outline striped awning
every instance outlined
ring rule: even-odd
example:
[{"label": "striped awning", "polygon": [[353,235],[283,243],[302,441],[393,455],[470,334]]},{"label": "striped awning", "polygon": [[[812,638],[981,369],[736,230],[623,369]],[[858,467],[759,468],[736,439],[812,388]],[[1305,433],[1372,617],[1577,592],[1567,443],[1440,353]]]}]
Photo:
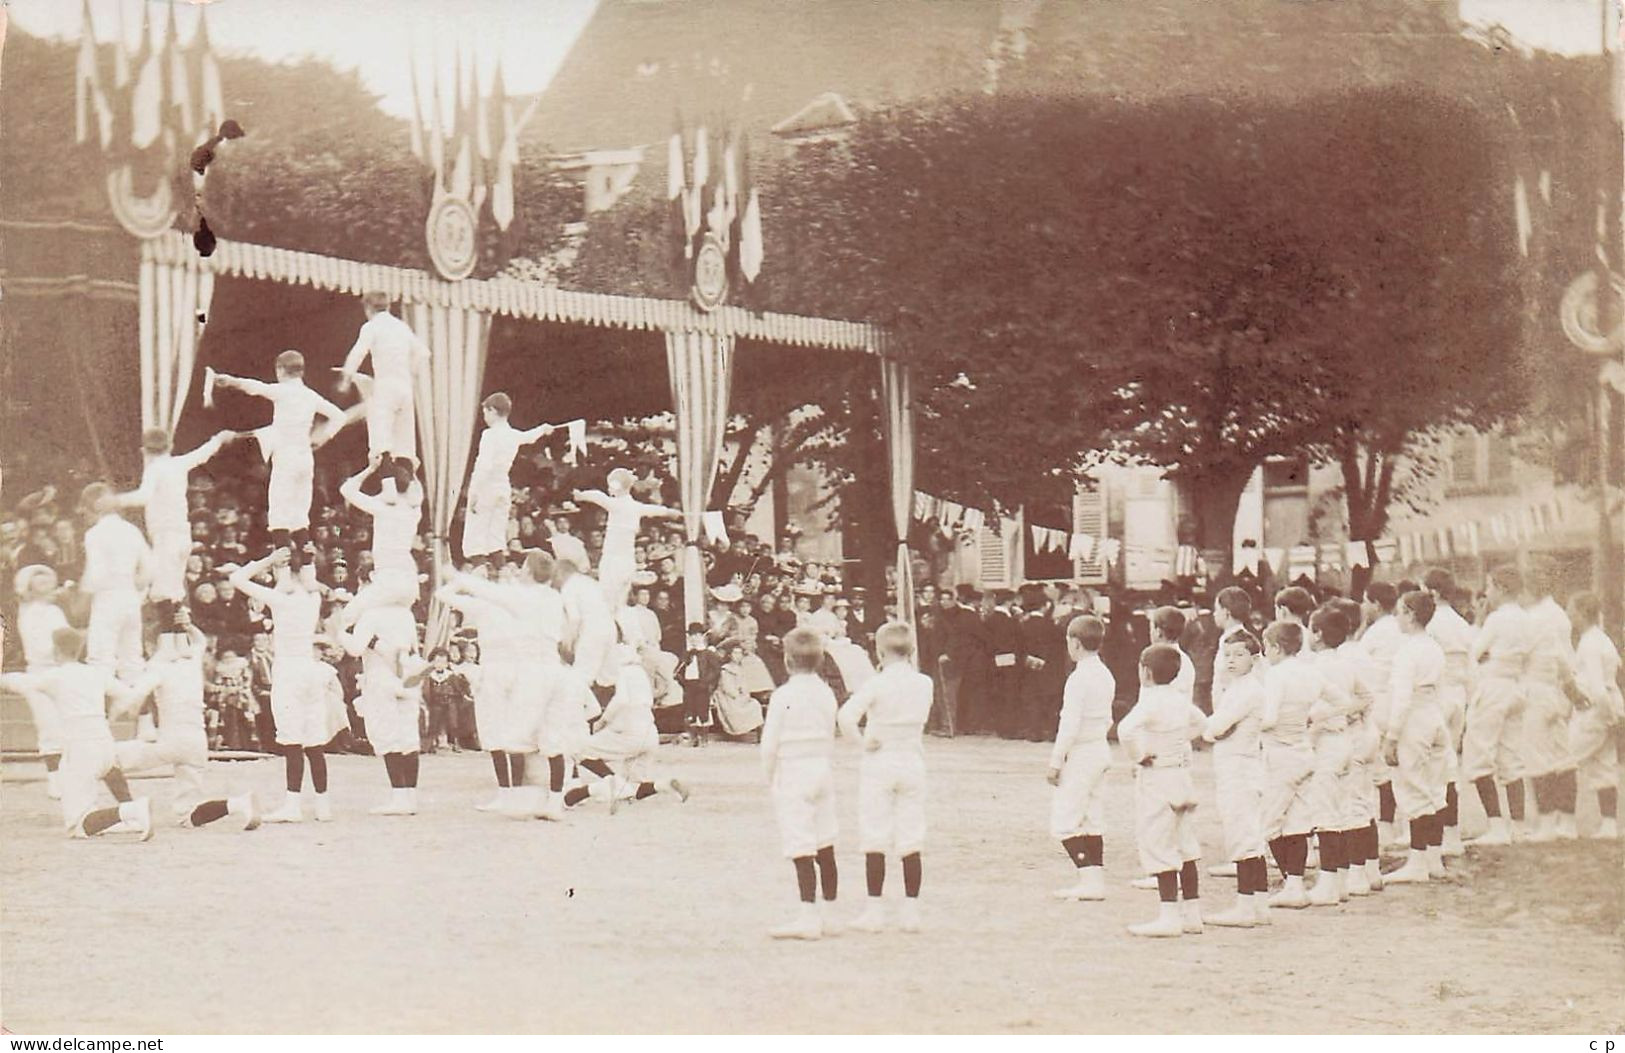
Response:
[{"label": "striped awning", "polygon": [[[424,271],[353,261],[274,247],[222,240],[202,265],[212,273],[294,284],[354,295],[377,288],[402,301],[520,318],[634,330],[695,333],[805,347],[874,353],[882,348],[882,330],[866,323],[722,307],[708,315],[686,301],[571,291],[510,277],[447,282]],[[153,259],[175,265],[196,252],[185,235],[172,231],[152,240]]]}]

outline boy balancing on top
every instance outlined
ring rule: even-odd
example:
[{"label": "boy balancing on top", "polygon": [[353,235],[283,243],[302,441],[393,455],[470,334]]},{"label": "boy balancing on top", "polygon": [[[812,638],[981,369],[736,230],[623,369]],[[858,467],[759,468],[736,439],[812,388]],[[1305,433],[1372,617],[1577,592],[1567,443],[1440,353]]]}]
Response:
[{"label": "boy balancing on top", "polygon": [[783,643],[788,679],[772,694],[763,729],[760,749],[764,773],[769,784],[784,853],[795,867],[801,909],[792,921],[770,931],[772,938],[814,940],[834,930],[816,904],[820,877],[825,904],[833,904],[838,890],[834,842],[837,831],[832,764],[837,705],[833,692],[817,672],[824,654],[822,636],[812,629],[797,628],[786,635]]},{"label": "boy balancing on top", "polygon": [[862,685],[838,712],[837,721],[845,736],[862,743],[864,752],[860,768],[859,811],[860,839],[865,853],[868,903],[854,926],[862,931],[882,931],[886,924],[883,896],[887,851],[896,851],[902,858],[905,892],[900,921],[903,932],[919,931],[918,900],[922,875],[926,780],[922,734],[933,703],[934,680],[913,668],[915,649],[913,632],[907,625],[893,622],[877,630],[875,644],[881,671]]}]

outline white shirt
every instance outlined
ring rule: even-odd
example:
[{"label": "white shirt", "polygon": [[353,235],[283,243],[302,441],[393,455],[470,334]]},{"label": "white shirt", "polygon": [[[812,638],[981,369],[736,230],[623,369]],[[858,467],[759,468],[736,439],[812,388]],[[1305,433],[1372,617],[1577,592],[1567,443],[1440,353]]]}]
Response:
[{"label": "white shirt", "polygon": [[1119,738],[1137,762],[1148,757],[1155,757],[1159,766],[1173,766],[1189,762],[1191,755],[1191,739],[1202,734],[1207,716],[1192,703],[1185,693],[1171,684],[1143,686],[1139,700],[1118,725]]},{"label": "white shirt", "polygon": [[1527,672],[1530,678],[1554,685],[1563,682],[1565,671],[1572,672],[1574,658],[1572,624],[1566,613],[1549,595],[1528,610],[1531,633],[1531,652]]},{"label": "white shirt", "polygon": [[133,692],[118,681],[109,669],[75,662],[17,676],[18,684],[46,695],[55,703],[64,740],[69,743],[93,744],[112,743],[112,734],[106,716],[108,698],[128,698]]},{"label": "white shirt", "polygon": [[1377,677],[1382,684],[1386,685],[1394,655],[1402,641],[1403,634],[1400,630],[1396,616],[1384,613],[1374,621],[1360,638],[1360,642],[1366,654],[1374,666]]},{"label": "white shirt", "polygon": [[354,506],[370,515],[372,519],[371,549],[375,572],[410,573],[415,579],[417,567],[412,555],[412,549],[422,517],[423,496],[421,487],[414,481],[404,494],[391,501],[359,492],[359,483],[347,483],[343,491],[345,498]]},{"label": "white shirt", "polygon": [[272,660],[308,659],[314,656],[315,639],[320,623],[321,595],[301,588],[290,591],[268,588],[251,580],[246,573],[247,568],[241,568],[228,578],[239,592],[264,604],[272,615]]},{"label": "white shirt", "polygon": [[306,386],[302,380],[295,378],[270,384],[250,379],[241,379],[237,382],[241,390],[267,399],[273,403],[273,416],[270,425],[260,430],[262,448],[272,451],[287,449],[309,449],[315,417],[320,415],[329,420],[341,420],[344,414],[342,410]]},{"label": "white shirt", "polygon": [[1612,714],[1617,719],[1625,717],[1625,700],[1618,682],[1622,656],[1601,627],[1593,625],[1583,634],[1576,648],[1575,665],[1578,684],[1593,706]]},{"label": "white shirt", "polygon": [[1463,685],[1467,682],[1469,667],[1468,657],[1473,643],[1474,629],[1452,606],[1442,600],[1438,600],[1435,611],[1426,628],[1427,634],[1439,643],[1446,657],[1446,682]]},{"label": "white shirt", "polygon": [[1404,635],[1403,643],[1395,655],[1391,671],[1389,723],[1390,736],[1397,734],[1414,708],[1438,704],[1437,690],[1445,675],[1445,655],[1440,645],[1427,634],[1423,632]]},{"label": "white shirt", "polygon": [[606,597],[596,580],[584,574],[574,573],[566,580],[561,590],[565,617],[574,630],[571,640],[573,644],[590,625],[595,632],[613,634],[614,622]]},{"label": "white shirt", "polygon": [[[398,655],[411,651],[417,640],[416,623],[409,609],[390,606],[369,608],[359,619],[346,643],[346,651],[362,656],[362,672],[365,687],[374,698],[394,693],[401,687],[395,664]],[[366,645],[375,638],[378,642],[370,649]]]},{"label": "white shirt", "polygon": [[789,759],[829,761],[832,755],[837,711],[836,697],[825,681],[815,674],[801,673],[792,676],[772,693],[762,732],[760,749],[764,772],[771,782],[779,761]]},{"label": "white shirt", "polygon": [[202,731],[205,727],[205,685],[201,651],[192,657],[163,660],[155,659],[149,667],[158,679],[154,695],[157,705],[160,733],[165,736],[175,731]]},{"label": "white shirt", "polygon": [[566,597],[550,585],[537,583],[516,583],[505,586],[505,597],[513,617],[515,634],[514,647],[518,657],[554,664],[560,661],[559,646],[565,630],[566,618]]},{"label": "white shirt", "polygon": [[617,669],[614,694],[603,710],[602,728],[618,732],[632,732],[653,729],[653,687],[647,672],[639,661],[632,659],[625,662]]},{"label": "white shirt", "polygon": [[1515,679],[1521,677],[1533,646],[1532,639],[1534,628],[1530,623],[1528,612],[1515,602],[1506,602],[1489,614],[1475,636],[1469,655],[1470,662],[1477,668],[1480,677]]},{"label": "white shirt", "polygon": [[523,443],[523,433],[514,428],[504,419],[486,427],[480,436],[475,460],[470,479],[470,492],[487,493],[510,489],[509,472]]},{"label": "white shirt", "polygon": [[1378,694],[1378,686],[1373,682],[1374,668],[1368,656],[1357,640],[1350,639],[1336,649],[1345,667],[1351,674],[1348,688],[1350,693],[1349,716],[1351,721],[1357,721],[1365,718],[1373,712]]},{"label": "white shirt", "polygon": [[1268,667],[1264,675],[1264,705],[1260,722],[1260,730],[1266,743],[1296,747],[1308,746],[1308,727],[1312,708],[1328,694],[1327,681],[1315,664],[1301,654],[1285,658]]},{"label": "white shirt", "polygon": [[634,605],[623,608],[618,619],[627,643],[635,647],[640,643],[646,643],[659,649],[661,641],[661,628],[658,617],[649,607],[638,605]]},{"label": "white shirt", "polygon": [[145,538],[139,529],[114,512],[104,516],[86,532],[84,540],[85,562],[81,585],[85,591],[98,592],[121,590],[136,590],[143,585],[148,573],[150,550]]},{"label": "white shirt", "polygon": [[342,368],[347,373],[355,373],[370,353],[372,360],[374,377],[377,383],[410,388],[412,384],[414,357],[429,355],[429,349],[405,322],[386,311],[379,311],[360,327],[357,340],[347,355]]},{"label": "white shirt", "polygon": [[661,513],[668,511],[664,506],[647,504],[638,500],[627,492],[617,496],[607,495],[588,497],[589,501],[607,511],[604,548],[608,550],[619,546],[630,550],[635,546],[636,536],[644,514]]},{"label": "white shirt", "polygon": [[1116,682],[1114,676],[1097,655],[1086,654],[1068,675],[1065,683],[1056,739],[1051,753],[1050,768],[1062,768],[1070,754],[1085,747],[1096,746],[1105,747],[1112,718],[1112,707],[1116,692]]},{"label": "white shirt", "polygon": [[1311,723],[1317,731],[1346,731],[1350,714],[1358,707],[1354,700],[1357,691],[1364,692],[1366,687],[1358,680],[1355,667],[1346,661],[1344,655],[1336,649],[1309,652],[1308,658],[1316,667],[1326,681],[1327,687],[1320,700],[1310,710]]},{"label": "white shirt", "polygon": [[892,661],[855,691],[836,716],[843,733],[855,739],[859,738],[859,721],[868,717],[861,734],[866,746],[892,752],[923,754],[923,732],[933,701],[934,683],[931,677],[917,671],[907,661]]},{"label": "white shirt", "polygon": [[1260,754],[1260,740],[1259,725],[1264,704],[1264,678],[1255,664],[1254,670],[1243,677],[1229,679],[1222,694],[1218,695],[1213,715],[1205,720],[1203,737],[1214,744],[1215,757],[1240,759],[1257,758]]},{"label": "white shirt", "polygon": [[461,593],[442,594],[441,598],[464,616],[464,624],[475,630],[480,649],[480,664],[469,668],[477,670],[483,666],[516,660],[521,657],[521,632],[518,620],[508,607],[489,598]]},{"label": "white shirt", "polygon": [[162,534],[183,534],[191,536],[187,495],[189,474],[216,454],[224,443],[224,436],[215,436],[188,454],[155,456],[146,463],[138,493],[143,502],[146,528],[149,537],[155,538]]},{"label": "white shirt", "polygon": [[68,619],[55,602],[37,601],[20,604],[18,612],[17,629],[22,645],[26,668],[31,672],[57,666],[53,634],[59,629],[69,627]]}]

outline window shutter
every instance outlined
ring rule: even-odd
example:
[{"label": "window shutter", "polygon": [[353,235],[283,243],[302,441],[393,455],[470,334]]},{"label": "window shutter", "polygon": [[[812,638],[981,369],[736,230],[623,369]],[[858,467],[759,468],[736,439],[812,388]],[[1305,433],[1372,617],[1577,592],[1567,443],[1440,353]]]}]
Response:
[{"label": "window shutter", "polygon": [[1107,526],[1104,494],[1098,491],[1079,490],[1073,496],[1073,533],[1086,534],[1096,539],[1095,551],[1090,559],[1075,560],[1075,576],[1084,584],[1103,584],[1107,582],[1107,567],[1099,557],[1099,542],[1106,538]]},{"label": "window shutter", "polygon": [[977,539],[979,553],[979,578],[982,588],[1010,588],[1010,571],[1007,547],[1001,530],[985,526],[979,531]]}]

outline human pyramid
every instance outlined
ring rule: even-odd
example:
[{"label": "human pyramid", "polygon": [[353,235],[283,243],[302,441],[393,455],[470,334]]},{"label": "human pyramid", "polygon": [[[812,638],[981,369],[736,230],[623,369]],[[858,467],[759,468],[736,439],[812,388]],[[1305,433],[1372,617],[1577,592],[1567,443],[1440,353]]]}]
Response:
[{"label": "human pyramid", "polygon": [[[1135,838],[1146,876],[1134,884],[1158,890],[1161,910],[1153,920],[1128,927],[1138,937],[1174,937],[1202,932],[1205,924],[1241,928],[1269,925],[1271,910],[1328,907],[1395,887],[1444,879],[1446,858],[1464,854],[1458,827],[1458,784],[1476,789],[1490,824],[1479,845],[1574,838],[1578,788],[1595,790],[1602,819],[1596,837],[1617,838],[1617,755],[1613,731],[1625,717],[1618,651],[1600,627],[1597,597],[1582,592],[1565,611],[1543,589],[1527,589],[1517,569],[1503,566],[1490,574],[1488,596],[1493,609],[1476,629],[1444,601],[1456,588],[1448,571],[1430,571],[1419,589],[1372,583],[1367,606],[1339,597],[1319,606],[1304,588],[1285,588],[1275,596],[1275,619],[1258,639],[1246,628],[1252,605],[1246,591],[1227,587],[1216,596],[1215,615],[1222,632],[1213,685],[1214,712],[1208,716],[1193,704],[1194,666],[1177,644],[1185,621],[1176,608],[1160,608],[1152,618],[1153,644],[1140,655],[1140,700],[1118,725],[1118,737],[1135,765]],[[1112,758],[1106,741],[1116,683],[1098,656],[1106,626],[1086,615],[1070,622],[1066,639],[1076,667],[1069,677],[1048,779],[1054,786],[1051,830],[1077,868],[1077,883],[1055,893],[1059,899],[1104,900],[1102,787]],[[1199,895],[1198,801],[1191,775],[1192,741],[1212,743],[1217,805],[1228,863],[1208,872],[1237,879],[1237,898],[1229,909],[1204,916]],[[1408,817],[1408,859],[1396,872],[1379,870],[1380,847],[1400,840],[1401,816]],[[1524,778],[1532,779],[1541,813],[1539,828],[1525,830]],[[1318,850],[1318,881],[1305,888],[1312,837]],[[1268,895],[1268,858],[1281,871],[1282,888]]]},{"label": "human pyramid", "polygon": [[[1476,629],[1443,600],[1456,592],[1448,572],[1431,571],[1417,589],[1372,583],[1365,605],[1338,597],[1318,606],[1303,588],[1282,589],[1261,639],[1247,629],[1252,603],[1243,589],[1222,589],[1214,606],[1221,634],[1211,716],[1194,705],[1195,665],[1178,645],[1186,621],[1177,608],[1158,609],[1139,665],[1140,699],[1117,728],[1133,767],[1135,843],[1146,875],[1135,884],[1159,892],[1159,915],[1129,932],[1155,938],[1269,924],[1271,910],[1321,907],[1445,877],[1445,858],[1461,854],[1457,785],[1476,790],[1491,825],[1479,845],[1573,837],[1579,787],[1596,792],[1604,837],[1617,837],[1616,728],[1625,718],[1617,651],[1599,626],[1596,597],[1581,593],[1565,610],[1509,567],[1490,574],[1490,612]],[[19,627],[28,671],[0,678],[28,699],[66,830],[73,836],[153,836],[150,802],[132,797],[126,774],[172,764],[174,816],[181,825],[295,823],[312,818],[331,821],[325,746],[347,722],[336,671],[316,656],[324,592],[308,549],[315,452],[354,416],[306,387],[302,354],[282,351],[273,383],[206,372],[204,398],[225,387],[272,402],[272,421],[252,434],[271,468],[267,496],[272,552],[229,573],[237,590],[263,603],[273,621],[271,706],[287,775],[282,801],[262,816],[252,796],[207,797],[202,638],[184,608],[188,475],[243,433],[221,432],[188,454],[173,454],[167,432],[147,432],[141,488],[125,495],[93,482],[80,500],[97,521],[85,532],[83,588],[92,598],[87,631],[74,630],[54,602],[55,573],[37,565],[18,571]],[[652,772],[657,746],[651,630],[627,605],[639,522],[680,513],[633,497],[631,472],[611,470],[605,490],[574,493],[609,516],[596,580],[584,544],[568,533],[509,561],[510,470],[519,450],[559,427],[513,428],[511,399],[499,391],[482,401],[484,425],[470,477],[462,549],[470,568],[442,583],[436,596],[475,629],[483,653],[474,714],[498,787],[479,810],[551,821],[594,799],[609,806],[689,790]],[[891,622],[874,636],[879,669],[841,706],[820,671],[835,637],[810,622],[783,637],[787,679],[772,692],[761,731],[761,759],[784,855],[793,865],[800,908],[772,937],[811,940],[838,929],[833,758],[838,731],[861,748],[858,800],[867,900],[854,928],[884,930],[887,855],[901,858],[901,928],[918,931],[927,791],[923,732],[935,700],[932,678],[916,670],[914,630]],[[377,293],[365,296],[366,323],[340,369],[342,388],[361,387],[370,459],[339,488],[344,500],[370,517],[374,574],[325,629],[362,663],[358,711],[387,772],[391,794],[374,815],[417,813],[420,686],[428,670],[413,609],[420,590],[411,548],[422,516],[412,392],[430,351]],[[1104,901],[1105,804],[1116,681],[1100,657],[1106,623],[1086,614],[1066,626],[1070,671],[1049,766],[1051,829],[1077,872],[1063,900]],[[1226,911],[1202,914],[1192,742],[1211,742],[1226,861],[1208,874],[1237,879],[1237,899]],[[106,713],[139,710],[150,695],[157,705],[156,741],[115,742]],[[1410,856],[1394,873],[1379,870],[1380,848],[1399,839],[1405,816]],[[159,632],[151,656],[142,655],[142,594],[152,603]],[[1542,825],[1525,830],[1524,779],[1533,779]],[[118,513],[129,506],[145,510],[146,536]],[[1272,857],[1283,884],[1268,894]],[[1305,886],[1314,846],[1319,880]],[[103,785],[116,804],[98,806]]]},{"label": "human pyramid", "polygon": [[[142,486],[126,495],[94,482],[81,493],[81,509],[97,520],[86,532],[82,590],[91,595],[88,627],[73,629],[55,600],[57,577],[47,566],[23,567],[16,575],[25,672],[0,677],[0,686],[22,693],[30,705],[51,793],[72,836],[127,835],[146,841],[154,831],[150,801],[132,797],[126,774],[172,764],[175,816],[180,825],[203,826],[232,815],[244,829],[305,819],[306,771],[314,820],[332,821],[325,747],[347,723],[344,698],[334,667],[316,657],[325,587],[316,578],[309,531],[315,452],[354,416],[306,387],[304,355],[290,349],[276,356],[274,384],[206,371],[203,399],[212,408],[215,390],[231,388],[272,403],[271,423],[253,433],[221,432],[188,454],[174,454],[167,431],[147,431]],[[608,509],[603,582],[594,579],[583,543],[571,535],[554,535],[551,552],[529,551],[517,567],[506,560],[506,534],[512,497],[507,476],[519,449],[556,430],[547,423],[522,432],[507,423],[512,401],[497,392],[483,400],[484,428],[471,478],[463,548],[475,568],[444,583],[437,595],[477,627],[484,655],[475,718],[492,755],[499,793],[479,808],[527,818],[559,819],[564,810],[596,796],[612,805],[669,791],[686,800],[688,790],[673,779],[657,784],[647,770],[659,740],[653,716],[654,693],[635,619],[622,619],[639,518],[675,512],[631,498],[629,472],[611,472],[608,492],[578,495]],[[413,609],[420,591],[412,547],[425,496],[418,480],[412,382],[430,350],[390,309],[387,296],[370,292],[363,299],[367,319],[341,368],[341,389],[361,388],[370,460],[339,488],[342,498],[372,519],[373,578],[340,610],[329,630],[362,667],[357,710],[386,769],[391,793],[373,814],[410,815],[417,811],[420,684],[428,670]],[[184,573],[192,542],[187,510],[188,476],[229,442],[252,434],[270,467],[266,513],[273,548],[264,558],[229,569],[232,585],[267,608],[273,624],[271,709],[285,760],[286,794],[278,806],[262,815],[251,794],[205,800],[204,640],[184,608]],[[156,741],[114,742],[108,716],[140,711],[150,696],[157,705]],[[159,634],[151,656],[143,656],[142,596],[151,602]],[[119,513],[132,506],[144,510],[146,536]],[[116,805],[97,807],[103,785]],[[358,372],[370,356],[372,376]]]}]

